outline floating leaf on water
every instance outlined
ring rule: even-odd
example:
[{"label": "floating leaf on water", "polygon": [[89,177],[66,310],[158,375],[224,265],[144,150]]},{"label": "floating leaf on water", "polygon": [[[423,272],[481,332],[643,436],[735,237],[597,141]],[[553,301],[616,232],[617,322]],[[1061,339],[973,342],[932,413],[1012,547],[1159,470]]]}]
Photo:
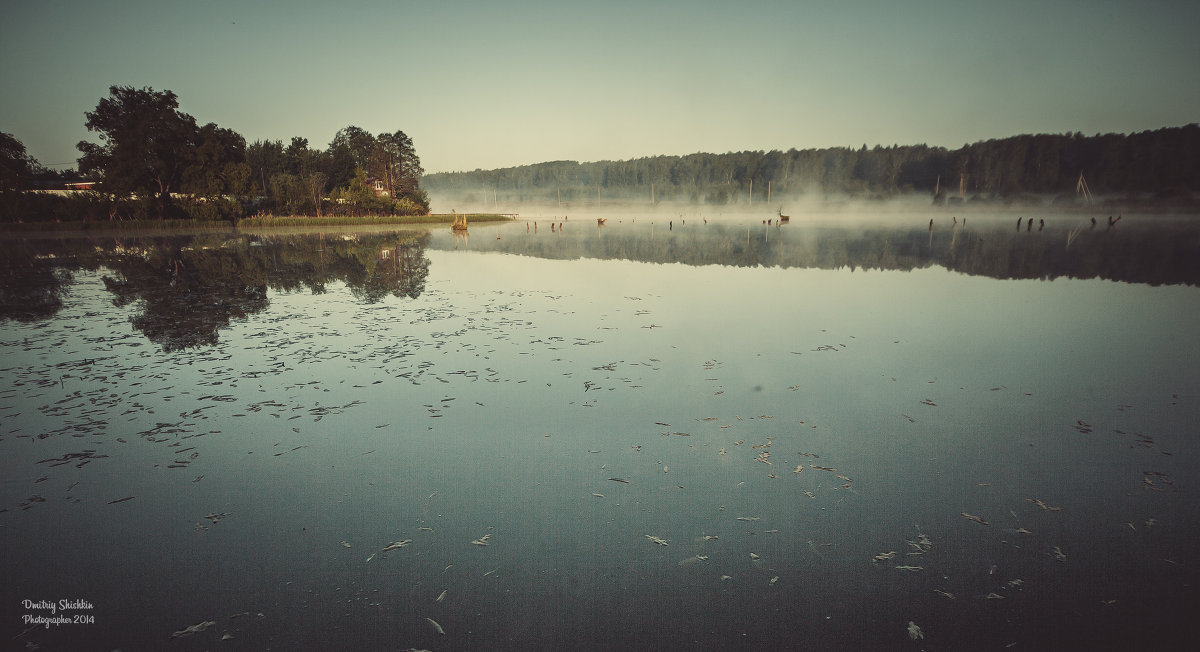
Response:
[{"label": "floating leaf on water", "polygon": [[187,627],[171,634],[171,638],[178,638],[192,635],[204,631],[217,624],[215,621],[203,621],[201,622]]},{"label": "floating leaf on water", "polygon": [[411,543],[413,541],[410,539],[396,542],[390,544],[381,550],[381,552],[386,552],[404,547]]},{"label": "floating leaf on water", "polygon": [[1025,500],[1034,504],[1039,507],[1045,511],[1061,511],[1064,509],[1061,507],[1053,507],[1048,505],[1040,499],[1028,498]]},{"label": "floating leaf on water", "polygon": [[920,626],[916,625],[913,621],[910,620],[907,625],[907,635],[913,640],[924,639],[924,634]]}]

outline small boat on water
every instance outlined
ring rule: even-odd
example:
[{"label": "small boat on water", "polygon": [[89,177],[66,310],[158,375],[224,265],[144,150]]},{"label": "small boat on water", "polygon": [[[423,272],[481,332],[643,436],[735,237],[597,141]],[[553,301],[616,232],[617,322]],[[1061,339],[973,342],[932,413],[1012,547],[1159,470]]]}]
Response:
[{"label": "small boat on water", "polygon": [[780,207],[777,212],[778,214],[778,222],[782,224],[783,223],[788,223],[790,220],[790,216],[782,214],[782,207]]},{"label": "small boat on water", "polygon": [[607,218],[597,218],[597,222],[599,226],[602,226],[606,224]]}]

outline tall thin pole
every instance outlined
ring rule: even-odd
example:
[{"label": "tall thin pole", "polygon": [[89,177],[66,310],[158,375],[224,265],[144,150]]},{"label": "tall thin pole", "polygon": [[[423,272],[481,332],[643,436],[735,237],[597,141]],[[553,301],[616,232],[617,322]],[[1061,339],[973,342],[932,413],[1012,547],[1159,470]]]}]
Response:
[{"label": "tall thin pole", "polygon": [[749,205],[752,206],[753,202],[753,180],[751,177],[749,185]]}]

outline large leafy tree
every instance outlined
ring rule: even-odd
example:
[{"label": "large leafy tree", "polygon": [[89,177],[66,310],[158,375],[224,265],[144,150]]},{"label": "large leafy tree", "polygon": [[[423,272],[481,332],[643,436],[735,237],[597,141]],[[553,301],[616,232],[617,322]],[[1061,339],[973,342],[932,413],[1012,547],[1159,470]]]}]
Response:
[{"label": "large leafy tree", "polygon": [[225,196],[243,196],[249,193],[251,169],[246,162],[246,146],[244,138],[234,131],[210,123],[197,130],[196,144],[192,152],[182,180],[181,189],[195,196],[210,198]]},{"label": "large leafy tree", "polygon": [[25,189],[40,167],[34,158],[27,154],[24,144],[12,135],[0,132],[0,191],[21,190]]},{"label": "large leafy tree", "polygon": [[411,138],[399,130],[391,134],[383,133],[377,139],[377,145],[374,160],[378,175],[384,182],[391,196],[395,198],[414,195],[418,190],[419,179],[423,172]]},{"label": "large leafy tree", "polygon": [[139,89],[127,86],[111,86],[109,97],[101,99],[94,111],[86,113],[86,128],[99,134],[100,144],[82,141],[76,147],[83,153],[79,160],[79,172],[99,177],[101,189],[117,196],[157,196],[159,218],[165,217],[170,205],[170,193],[178,187],[191,161],[199,132],[195,119],[179,110],[177,96],[170,90],[158,91],[148,87]]}]

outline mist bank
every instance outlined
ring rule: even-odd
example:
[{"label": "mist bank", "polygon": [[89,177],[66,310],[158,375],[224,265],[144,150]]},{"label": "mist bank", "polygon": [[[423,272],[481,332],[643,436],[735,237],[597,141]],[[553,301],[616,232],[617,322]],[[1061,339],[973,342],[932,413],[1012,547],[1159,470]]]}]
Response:
[{"label": "mist bank", "polygon": [[513,211],[530,204],[606,208],[621,204],[761,207],[770,211],[792,204],[915,196],[950,207],[972,204],[1069,207],[1093,205],[1196,212],[1195,190],[1200,189],[1200,126],[1193,124],[1131,134],[1102,134],[1022,135],[973,143],[954,150],[921,144],[904,146],[731,152],[723,154],[702,153],[595,162],[557,161],[501,169],[425,174],[420,183],[440,210],[455,203],[462,210]]}]

